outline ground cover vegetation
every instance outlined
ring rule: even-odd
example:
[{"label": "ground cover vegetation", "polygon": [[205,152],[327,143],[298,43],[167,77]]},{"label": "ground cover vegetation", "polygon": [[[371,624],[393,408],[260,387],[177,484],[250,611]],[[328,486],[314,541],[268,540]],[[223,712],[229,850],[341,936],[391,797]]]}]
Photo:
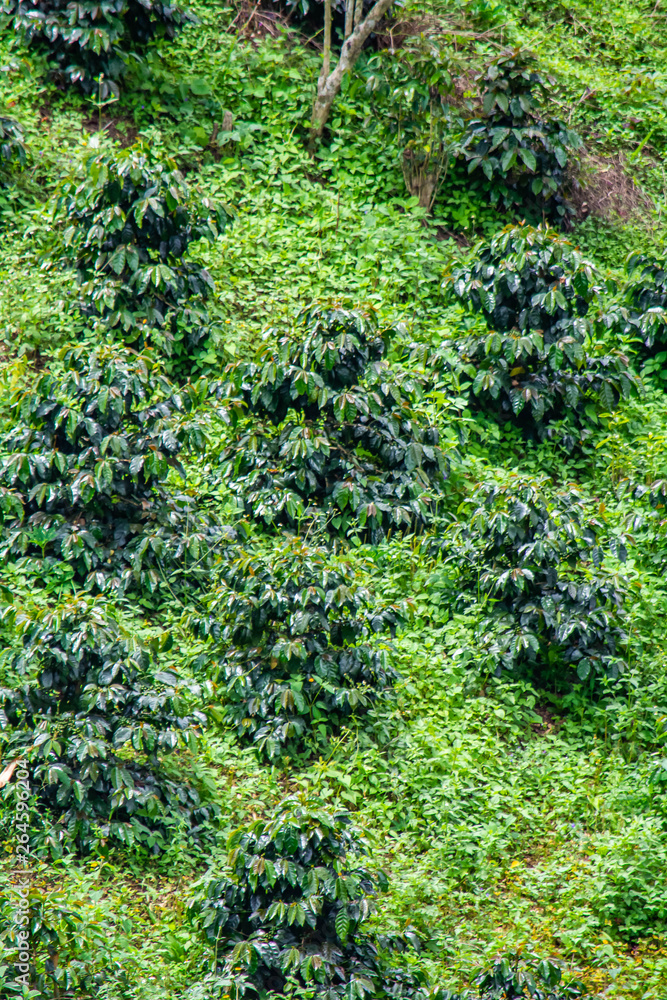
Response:
[{"label": "ground cover vegetation", "polygon": [[[0,15],[0,555],[0,690],[1,992],[3,997],[204,1000],[259,997],[445,1000],[654,1000],[667,993],[666,782],[665,393],[667,283],[664,246],[667,48],[660,4],[471,0],[415,5],[188,2],[6,0]],[[28,850],[27,950],[14,888]],[[31,776],[25,817],[19,760]]]}]

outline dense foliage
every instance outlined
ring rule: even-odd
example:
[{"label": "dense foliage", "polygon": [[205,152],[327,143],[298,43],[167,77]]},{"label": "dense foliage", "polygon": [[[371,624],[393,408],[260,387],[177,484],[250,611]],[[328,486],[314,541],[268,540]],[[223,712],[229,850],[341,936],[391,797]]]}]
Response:
[{"label": "dense foliage", "polygon": [[222,475],[240,499],[248,514],[267,523],[296,527],[305,522],[336,535],[363,533],[376,541],[390,529],[416,529],[428,522],[430,507],[442,486],[447,466],[439,441],[439,432],[419,406],[423,391],[419,376],[393,371],[383,359],[393,331],[380,331],[374,315],[340,309],[323,310],[316,308],[306,313],[294,334],[281,335],[276,348],[263,348],[255,362],[233,364],[228,371],[227,394],[241,394],[252,416],[222,456]]},{"label": "dense foliage", "polygon": [[26,163],[26,156],[23,131],[16,121],[5,117],[0,117],[0,180],[6,174],[11,166],[15,164],[22,166]]},{"label": "dense foliage", "polygon": [[[642,1000],[667,996],[665,856],[667,402],[663,350],[667,40],[660,5],[592,0],[437,0],[392,7],[342,80],[321,140],[309,135],[328,4],[225,4],[186,0],[197,19],[179,32],[175,8],[148,0],[8,2],[0,26],[1,115],[11,126],[0,159],[0,468],[3,509],[0,532],[0,840],[0,996],[50,1000],[273,1000],[401,1000]],[[52,39],[15,30],[15,15],[48,10],[54,15]],[[345,12],[335,0],[330,69],[336,64]],[[148,20],[142,38],[131,37],[132,10]]]},{"label": "dense foliage", "polygon": [[137,842],[156,853],[179,828],[209,817],[209,810],[202,807],[197,791],[181,780],[173,780],[162,769],[161,758],[184,744],[196,750],[196,730],[206,723],[199,687],[169,670],[155,671],[150,654],[89,599],[79,599],[33,616],[19,612],[15,622],[24,647],[9,664],[18,684],[1,690],[2,758],[24,757],[30,763],[34,790],[41,814],[41,828],[33,831],[33,848],[47,846],[55,856],[71,845],[84,852],[116,840],[129,846]]},{"label": "dense foliage", "polygon": [[547,219],[557,221],[567,216],[568,206],[565,195],[568,159],[581,144],[580,137],[562,121],[547,117],[542,107],[548,95],[546,82],[535,67],[535,58],[528,53],[516,49],[501,53],[488,66],[482,78],[484,87],[482,98],[484,117],[476,118],[468,123],[462,147],[470,172],[480,168],[489,182],[488,189],[492,202],[535,222]]},{"label": "dense foliage", "polygon": [[[31,884],[27,894],[29,921],[27,932],[30,952],[35,955],[32,980],[38,995],[48,997],[78,993],[82,996],[99,994],[110,981],[122,982],[126,975],[113,955],[113,938],[118,926],[118,918],[106,902],[101,901],[89,877],[76,887],[50,884]],[[8,951],[17,949],[23,928],[13,923],[10,916],[13,899],[6,893],[0,904],[0,920],[7,929],[3,935],[3,944]],[[0,975],[0,981],[8,997],[17,995],[13,987],[17,984],[8,978],[6,965]],[[67,872],[66,861],[49,859],[48,868],[62,877]]]},{"label": "dense foliage", "polygon": [[193,17],[172,3],[161,0],[79,0],[74,4],[66,0],[3,0],[3,12],[8,16],[12,29],[26,41],[45,51],[53,62],[59,75],[68,83],[79,85],[87,93],[97,90],[102,98],[117,90],[117,83],[127,70],[128,60],[156,37],[173,38],[178,30]]},{"label": "dense foliage", "polygon": [[635,348],[642,359],[648,359],[644,369],[644,374],[655,373],[663,382],[667,348],[667,263],[663,256],[649,255],[635,252],[630,254],[626,263],[627,282],[624,288],[619,310],[621,321],[620,326],[624,333],[633,339]]},{"label": "dense foliage", "polygon": [[549,1000],[572,1000],[585,994],[585,986],[580,982],[575,980],[563,981],[562,970],[552,962],[542,960],[532,966],[510,958],[502,958],[494,964],[492,968],[481,973],[475,981],[480,997],[484,1000]]},{"label": "dense foliage", "polygon": [[[482,643],[493,643],[491,651],[499,671],[504,667],[513,671],[528,663],[546,679],[550,674],[562,677],[573,667],[580,681],[594,680],[597,674],[615,679],[623,669],[622,650],[626,637],[621,626],[622,584],[617,576],[601,569],[604,552],[598,536],[605,531],[600,520],[586,511],[583,496],[573,487],[555,491],[549,482],[513,476],[501,482],[482,484],[464,504],[466,519],[453,525],[446,547],[458,570],[459,587],[464,581],[471,596],[485,595],[489,613],[481,619],[479,630]],[[615,537],[609,542],[616,557],[626,555],[622,543]]]},{"label": "dense foliage", "polygon": [[380,695],[385,694],[396,676],[385,652],[370,647],[368,636],[394,630],[402,615],[398,607],[374,607],[367,591],[357,585],[348,563],[325,551],[290,541],[269,558],[248,553],[225,568],[223,584],[210,597],[211,622],[208,626],[224,645],[220,673],[226,683],[226,715],[241,737],[249,738],[271,758],[283,748],[301,747],[306,737],[315,733],[322,745],[342,724],[364,714]]},{"label": "dense foliage", "polygon": [[413,995],[416,985],[407,975],[393,974],[382,965],[376,943],[363,926],[373,911],[373,897],[388,886],[382,871],[375,876],[359,864],[364,843],[345,812],[328,813],[320,803],[292,797],[279,804],[271,822],[258,821],[238,830],[230,837],[227,873],[208,879],[204,890],[192,905],[209,940],[216,945],[216,961],[232,982],[239,980],[262,995],[267,991],[282,993],[289,976],[312,989],[316,996],[362,998]]},{"label": "dense foliage", "polygon": [[472,313],[481,314],[488,328],[483,334],[475,324],[456,344],[462,371],[472,379],[471,398],[486,413],[499,420],[514,419],[527,432],[543,437],[552,421],[566,419],[566,439],[571,449],[587,419],[587,407],[599,401],[606,410],[613,410],[619,397],[628,397],[637,385],[626,355],[593,342],[596,330],[589,316],[600,290],[591,264],[570,243],[548,228],[508,227],[490,241],[477,247],[472,262],[453,271],[446,281],[452,297]]},{"label": "dense foliage", "polygon": [[602,838],[594,858],[594,869],[599,888],[595,902],[600,919],[622,939],[630,943],[636,943],[647,937],[664,933],[667,926],[667,894],[659,874],[665,862],[665,848],[661,823],[635,822],[628,825],[618,839]]},{"label": "dense foliage", "polygon": [[218,533],[210,518],[198,514],[190,496],[174,493],[163,485],[171,468],[184,475],[178,456],[183,448],[201,449],[205,435],[194,414],[207,390],[206,384],[190,385],[178,391],[159,371],[151,357],[112,347],[99,348],[92,353],[84,346],[64,351],[62,374],[44,373],[30,392],[17,391],[12,401],[12,421],[5,434],[0,472],[5,520],[0,546],[3,557],[19,559],[25,571],[55,591],[72,585],[98,591],[153,593],[171,576],[173,587],[186,571],[190,586],[194,575],[207,573],[210,545]]},{"label": "dense foliage", "polygon": [[186,258],[189,245],[200,240],[214,241],[227,220],[225,212],[188,187],[174,160],[154,151],[149,144],[142,142],[126,149],[98,150],[95,143],[87,152],[77,173],[61,186],[57,206],[58,215],[68,224],[64,238],[81,286],[83,313],[100,319],[106,329],[118,329],[126,340],[145,346],[153,342],[187,366],[198,350],[208,349],[209,319],[205,304],[213,289],[213,282],[206,268]]}]

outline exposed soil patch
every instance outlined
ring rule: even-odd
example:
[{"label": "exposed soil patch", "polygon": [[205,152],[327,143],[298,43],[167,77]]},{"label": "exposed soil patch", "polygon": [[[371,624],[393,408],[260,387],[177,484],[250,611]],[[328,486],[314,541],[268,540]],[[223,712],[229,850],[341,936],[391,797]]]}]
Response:
[{"label": "exposed soil patch", "polygon": [[636,183],[629,172],[625,158],[622,153],[607,157],[597,156],[584,152],[578,165],[572,173],[572,189],[571,200],[579,218],[583,219],[591,215],[599,218],[626,221],[652,211],[654,207],[651,199]]},{"label": "exposed soil patch", "polygon": [[239,37],[258,42],[268,37],[275,38],[289,31],[296,34],[289,26],[289,16],[279,10],[263,8],[261,0],[254,2],[250,0],[242,0],[235,18],[229,26],[228,31],[234,33]]},{"label": "exposed soil patch", "polygon": [[560,727],[560,718],[556,716],[548,709],[542,706],[536,706],[533,711],[544,721],[540,724],[536,723],[531,724],[531,728],[537,735],[544,736],[552,733],[556,733]]},{"label": "exposed soil patch", "polygon": [[85,131],[92,134],[97,133],[100,129],[123,147],[127,147],[135,143],[138,137],[138,131],[134,124],[130,125],[127,121],[118,118],[108,117],[102,114],[101,118],[96,114],[94,114],[83,120],[82,126]]}]

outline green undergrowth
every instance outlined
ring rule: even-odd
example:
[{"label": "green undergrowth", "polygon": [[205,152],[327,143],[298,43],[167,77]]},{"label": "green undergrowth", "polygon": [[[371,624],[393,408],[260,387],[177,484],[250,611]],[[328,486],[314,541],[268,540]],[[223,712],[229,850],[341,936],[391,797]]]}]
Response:
[{"label": "green undergrowth", "polygon": [[[16,944],[7,893],[17,861],[12,782],[0,792],[2,995],[117,1000],[240,1000],[210,976],[222,959],[189,912],[199,884],[225,867],[227,837],[243,824],[270,819],[285,796],[301,796],[350,813],[370,845],[365,867],[390,879],[368,923],[376,935],[417,935],[392,961],[441,990],[464,990],[503,953],[554,961],[604,1000],[658,1000],[667,995],[667,764],[665,445],[667,414],[659,353],[639,390],[580,405],[577,440],[567,440],[569,407],[531,423],[529,406],[499,415],[475,392],[459,346],[476,338],[485,357],[494,351],[483,316],[454,302],[443,280],[473,263],[470,248],[522,219],[492,205],[478,176],[452,161],[429,212],[405,187],[401,145],[366,83],[377,68],[371,47],[345,81],[323,144],[308,148],[307,129],[319,60],[308,21],[290,18],[276,34],[238,38],[235,29],[247,14],[225,3],[190,0],[198,20],[130,62],[118,99],[105,104],[44,76],[45,58],[0,29],[0,115],[15,118],[23,130],[27,164],[0,184],[0,463],[56,407],[76,406],[75,388],[95,349],[112,352],[113,335],[86,312],[52,201],[94,143],[106,150],[140,141],[177,163],[196,202],[208,197],[223,207],[228,223],[214,239],[189,245],[187,263],[208,270],[216,288],[208,302],[212,335],[186,372],[157,338],[131,341],[117,364],[124,371],[144,345],[159,382],[151,414],[138,388],[124,410],[148,474],[118,447],[113,466],[91,450],[77,465],[93,485],[55,510],[76,537],[105,510],[107,535],[81,541],[76,572],[53,544],[62,523],[21,522],[6,553],[0,588],[0,684],[3,706],[21,690],[49,689],[26,638],[50,612],[98,613],[142,661],[141,692],[180,698],[204,717],[160,762],[143,735],[118,734],[80,747],[79,765],[102,752],[117,761],[108,788],[128,788],[122,769],[141,753],[142,778],[189,790],[204,811],[153,830],[150,811],[124,815],[123,835],[108,832],[118,804],[103,803],[86,851],[62,837],[49,840],[44,800],[34,806],[30,945],[34,993],[9,992]],[[561,234],[593,261],[586,347],[598,359],[618,349],[635,377],[647,360],[631,327],[603,323],[622,293],[627,252],[660,253],[664,245],[667,59],[663,11],[651,2],[431,1],[396,13],[437,32],[456,87],[447,97],[458,111],[479,110],[473,78],[506,46],[529,46],[550,86],[548,112],[582,136],[576,213]],[[295,404],[285,430],[269,405],[233,380],[228,366],[263,358],[267,388],[280,337],[303,338],[303,309],[361,309],[387,340],[364,360],[379,367],[339,377],[354,399],[332,402],[325,429],[336,440],[338,413],[360,426],[410,399],[410,447],[434,431],[445,454],[436,504],[427,496],[414,523],[395,523],[371,540],[351,501],[335,525],[311,484],[298,480],[305,504],[288,520],[297,541],[237,501],[240,489],[225,463],[263,405],[265,441],[314,427],[313,399]],[[607,672],[575,669],[546,625],[506,670],[506,593],[487,591],[462,539],[471,529],[464,500],[511,478],[538,483],[546,504],[574,496],[596,537],[567,552],[568,594],[583,621],[596,594],[620,594],[618,663]],[[237,583],[288,557],[305,563],[317,548],[317,566],[303,569],[304,591],[344,563],[344,586],[362,593],[356,639],[346,618],[331,642],[341,663],[360,635],[377,663],[391,664],[385,692],[350,702],[351,683],[331,685],[328,695],[349,700],[328,719],[321,701],[298,707],[316,657],[282,693],[285,750],[270,756],[238,734],[228,708],[245,703],[224,670],[232,634],[239,663],[259,655],[250,640],[263,635],[265,672],[273,670],[287,640],[280,631],[284,607],[252,620],[259,589]],[[37,707],[29,718],[49,742],[52,784],[77,763],[59,744],[86,723]],[[39,468],[28,485],[9,482],[5,516],[17,517],[16,497],[34,515]],[[122,536],[110,541],[121,496],[136,512],[129,556]],[[87,678],[99,717],[108,718],[99,664]],[[71,457],[79,433],[95,435],[85,414],[61,449]],[[417,449],[401,459],[416,484],[423,470]],[[281,984],[281,995],[312,996],[296,979]],[[117,562],[125,567],[121,590],[106,581]],[[155,529],[151,505],[158,494],[166,512]],[[289,454],[296,477],[308,443]],[[295,704],[308,725],[288,732]],[[78,343],[77,370],[65,348]]]}]

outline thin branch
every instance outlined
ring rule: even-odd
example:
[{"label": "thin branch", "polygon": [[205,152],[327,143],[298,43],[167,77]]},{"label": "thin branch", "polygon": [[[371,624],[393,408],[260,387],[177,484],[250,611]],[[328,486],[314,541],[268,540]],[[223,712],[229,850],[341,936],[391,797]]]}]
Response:
[{"label": "thin branch", "polygon": [[355,0],[346,0],[345,11],[345,17],[344,38],[347,39],[350,35],[352,33],[353,27]]},{"label": "thin branch", "polygon": [[322,73],[318,81],[316,98],[314,103],[311,127],[311,139],[313,140],[321,136],[333,103],[340,90],[344,74],[354,66],[366,40],[375,29],[391,5],[394,0],[377,0],[364,20],[357,26],[349,37],[344,41],[338,62],[332,71],[326,75]]},{"label": "thin branch", "polygon": [[320,77],[320,82],[324,82],[329,75],[330,71],[331,43],[332,13],[332,0],[325,0],[324,13],[324,38],[323,61],[322,69]]}]

